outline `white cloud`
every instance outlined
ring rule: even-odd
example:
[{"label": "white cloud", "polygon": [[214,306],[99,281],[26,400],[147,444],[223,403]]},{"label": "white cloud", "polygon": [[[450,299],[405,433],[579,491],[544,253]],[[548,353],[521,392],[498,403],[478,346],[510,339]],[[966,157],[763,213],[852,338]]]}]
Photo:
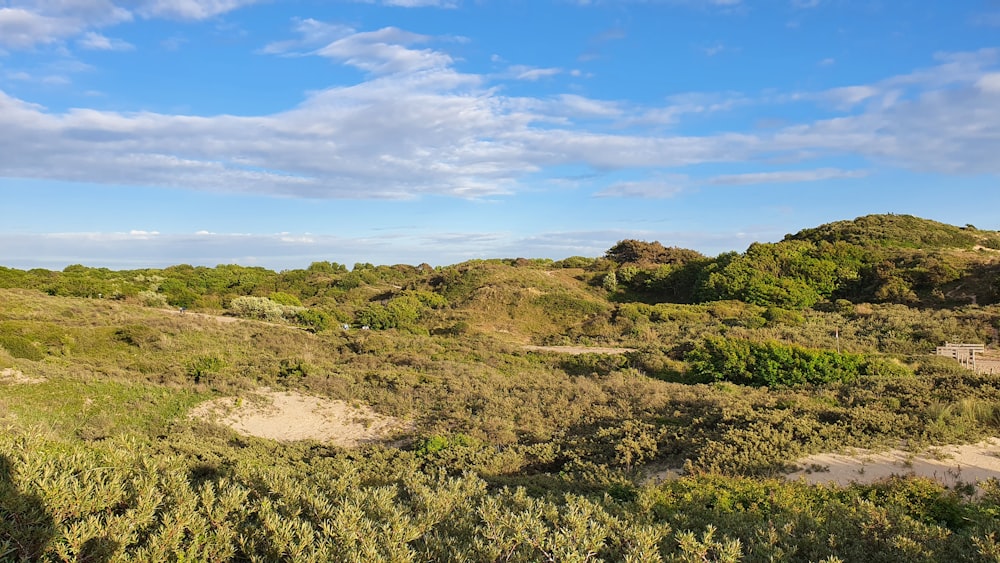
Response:
[{"label": "white cloud", "polygon": [[71,28],[69,23],[50,18],[21,9],[2,7],[0,11],[0,44],[6,47],[19,48],[30,47],[39,43],[48,43],[67,33],[67,28]]},{"label": "white cloud", "polygon": [[829,99],[838,106],[843,107],[849,107],[870,99],[880,93],[879,89],[873,86],[863,85],[858,86],[850,86],[837,88],[830,90],[826,93]]},{"label": "white cloud", "polygon": [[134,49],[134,46],[127,42],[122,40],[109,38],[101,34],[94,32],[87,32],[76,42],[79,46],[85,49],[95,50],[116,51],[126,51]]},{"label": "white cloud", "polygon": [[21,7],[0,7],[0,46],[17,49],[30,48],[39,45],[49,44],[76,35],[89,27],[112,24],[130,19],[129,13],[114,6],[109,2],[95,0],[64,4],[58,3],[38,2],[36,7],[32,1]]},{"label": "white cloud", "polygon": [[712,57],[722,53],[729,49],[722,43],[716,43],[711,45],[701,48],[701,51],[707,56]]},{"label": "white cloud", "polygon": [[616,118],[623,115],[623,109],[620,103],[612,101],[597,100],[573,94],[562,94],[557,97],[554,105],[561,107],[549,107],[550,112],[559,114],[582,117]]},{"label": "white cloud", "polygon": [[132,46],[121,40],[109,39],[97,33],[97,29],[133,20],[136,15],[148,18],[169,18],[187,20],[201,20],[216,16],[255,3],[259,0],[140,0],[121,2],[122,6],[112,0],[20,0],[0,3],[0,47],[15,49],[26,49],[44,45],[57,44],[78,37],[78,44],[84,48],[106,50],[125,50]]},{"label": "white cloud", "polygon": [[982,91],[988,93],[1000,93],[1000,73],[990,73],[984,75],[976,82],[976,86]]},{"label": "white cloud", "polygon": [[351,28],[343,25],[326,23],[311,18],[294,20],[294,30],[300,37],[296,39],[272,42],[267,45],[260,51],[265,54],[284,54],[293,53],[305,50],[311,50],[330,43],[354,32]]},{"label": "white cloud", "polygon": [[821,168],[810,170],[797,170],[747,173],[715,176],[708,180],[708,184],[723,185],[741,185],[783,183],[797,183],[821,181],[835,179],[849,179],[860,178],[870,175],[868,170],[845,170],[834,168]]},{"label": "white cloud", "polygon": [[202,20],[232,11],[258,2],[260,0],[146,0],[139,3],[137,12],[141,15],[148,18],[159,17],[186,20]]},{"label": "white cloud", "polygon": [[516,80],[535,81],[554,76],[564,72],[561,68],[539,68],[522,65],[514,65],[507,70]]},{"label": "white cloud", "polygon": [[442,52],[429,49],[410,49],[408,45],[427,42],[429,37],[409,32],[393,27],[386,27],[376,31],[355,33],[335,41],[317,51],[319,55],[340,60],[350,65],[374,74],[385,74],[447,68],[452,62],[451,57]]}]

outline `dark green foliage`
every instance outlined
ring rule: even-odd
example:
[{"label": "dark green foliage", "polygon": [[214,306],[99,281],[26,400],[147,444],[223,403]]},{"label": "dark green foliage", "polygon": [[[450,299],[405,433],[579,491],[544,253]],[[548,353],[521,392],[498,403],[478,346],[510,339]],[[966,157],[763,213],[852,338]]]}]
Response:
[{"label": "dark green foliage", "polygon": [[552,265],[553,268],[564,268],[585,269],[589,267],[594,263],[595,259],[581,256],[573,256],[554,262]]},{"label": "dark green foliage", "polygon": [[214,377],[224,365],[224,361],[218,357],[210,356],[201,356],[190,361],[187,366],[187,374],[196,384],[201,383],[203,379],[207,381]]},{"label": "dark green foliage", "polygon": [[278,376],[280,379],[295,378],[303,378],[315,369],[302,359],[281,359],[279,366]]},{"label": "dark green foliage", "polygon": [[843,241],[853,245],[865,246],[897,247],[930,249],[939,248],[970,248],[984,238],[976,229],[966,229],[908,215],[889,214],[864,216],[848,221],[839,221],[811,229],[805,229],[794,235],[788,235],[785,240],[806,240],[814,242],[825,241],[832,243]]},{"label": "dark green foliage", "polygon": [[30,340],[17,334],[0,334],[0,347],[4,348],[12,357],[36,361],[42,360],[45,356],[44,352],[40,347]]},{"label": "dark green foliage", "polygon": [[657,241],[648,242],[630,239],[620,241],[606,252],[605,257],[620,265],[631,264],[658,265],[662,264],[679,266],[692,261],[704,258],[702,254],[693,250],[674,247],[667,248]]},{"label": "dark green foliage", "polygon": [[835,382],[850,382],[863,375],[904,375],[906,370],[893,368],[891,363],[867,357],[863,355],[811,349],[771,341],[758,343],[746,340],[712,337],[705,339],[702,345],[688,353],[686,358],[691,367],[691,371],[704,381],[729,381],[743,385],[760,386],[793,386],[806,384],[817,385]]},{"label": "dark green foliage", "polygon": [[160,341],[162,336],[160,332],[148,326],[142,325],[128,325],[115,330],[114,334],[116,339],[126,344],[139,348],[147,348],[154,345]]},{"label": "dark green foliage", "polygon": [[811,243],[787,242],[776,244],[753,243],[744,255],[730,254],[720,256],[717,261],[704,269],[696,294],[697,299],[704,301],[735,299],[764,306],[774,306],[799,309],[811,306],[820,300],[830,296],[845,279],[856,277],[856,273],[842,268],[836,261],[827,257]]},{"label": "dark green foliage", "polygon": [[325,311],[312,309],[303,309],[296,312],[296,318],[298,323],[304,326],[312,332],[317,332],[327,330],[331,326],[334,321],[338,320]]},{"label": "dark green foliage", "polygon": [[357,313],[356,323],[378,330],[409,327],[414,325],[420,316],[422,311],[428,307],[416,296],[406,295],[392,298],[384,304],[376,303],[369,305]]},{"label": "dark green foliage", "polygon": [[299,298],[284,292],[272,292],[268,297],[270,300],[282,305],[298,307],[303,306]]}]

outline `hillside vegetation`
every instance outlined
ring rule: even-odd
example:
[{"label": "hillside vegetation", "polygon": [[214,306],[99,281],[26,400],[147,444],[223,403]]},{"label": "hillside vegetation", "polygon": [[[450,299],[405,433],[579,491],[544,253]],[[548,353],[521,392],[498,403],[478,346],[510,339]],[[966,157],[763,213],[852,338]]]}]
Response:
[{"label": "hillside vegetation", "polygon": [[[597,258],[480,260],[444,267],[317,262],[304,269],[279,272],[231,265],[118,271],[75,265],[61,271],[0,269],[0,560],[49,561],[979,561],[1000,559],[1000,484],[950,489],[929,480],[906,478],[840,488],[785,481],[783,476],[801,456],[850,448],[920,447],[973,441],[1000,433],[1000,374],[976,373],[930,353],[947,341],[996,345],[1000,317],[1000,234],[887,214],[834,223],[714,258],[653,242],[622,241]],[[224,396],[246,401],[262,386],[340,400],[409,422],[403,435],[350,450],[312,441],[280,442],[247,436],[187,414],[197,405]],[[526,344],[626,348],[625,354],[562,354],[524,348]],[[650,482],[649,475],[669,467],[682,475],[662,483]]]}]

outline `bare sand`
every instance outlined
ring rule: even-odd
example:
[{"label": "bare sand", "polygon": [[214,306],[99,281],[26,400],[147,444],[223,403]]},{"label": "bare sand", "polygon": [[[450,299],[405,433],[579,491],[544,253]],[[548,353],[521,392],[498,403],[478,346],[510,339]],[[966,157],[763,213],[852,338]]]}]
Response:
[{"label": "bare sand", "polygon": [[560,353],[574,355],[578,355],[591,353],[600,354],[623,354],[635,351],[634,349],[628,348],[600,347],[562,346],[544,346],[526,345],[521,348],[527,351],[536,351]]},{"label": "bare sand", "polygon": [[818,454],[799,459],[795,464],[801,469],[786,476],[792,480],[800,479],[810,483],[836,483],[842,485],[853,483],[871,483],[894,475],[905,476],[913,475],[931,478],[949,487],[961,484],[975,484],[994,478],[1000,479],[1000,439],[992,438],[976,444],[940,446],[918,453],[896,450],[881,452],[859,450],[844,454]]},{"label": "bare sand", "polygon": [[46,380],[42,378],[35,378],[24,375],[22,371],[12,368],[6,368],[0,371],[0,384],[39,384],[45,382]]},{"label": "bare sand", "polygon": [[216,315],[186,311],[182,313],[177,309],[159,309],[168,314],[169,314],[191,318],[206,319],[213,320],[217,322],[225,324],[236,323],[247,319],[242,319],[235,317]]},{"label": "bare sand", "polygon": [[368,406],[360,405],[355,406],[343,401],[305,395],[294,391],[275,391],[265,388],[242,400],[232,397],[219,398],[202,404],[192,410],[190,416],[213,421],[230,427],[243,434],[282,441],[315,440],[345,447],[353,447],[390,438],[409,429],[410,425],[399,419],[378,414]]}]

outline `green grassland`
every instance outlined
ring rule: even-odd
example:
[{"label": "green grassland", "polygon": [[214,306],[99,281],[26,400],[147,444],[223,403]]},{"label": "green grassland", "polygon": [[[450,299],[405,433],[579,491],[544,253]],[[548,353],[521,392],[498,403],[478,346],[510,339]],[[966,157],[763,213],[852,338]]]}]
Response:
[{"label": "green grassland", "polygon": [[[834,223],[714,258],[649,242],[624,241],[599,258],[481,260],[446,267],[315,264],[283,273],[237,266],[121,271],[72,266],[60,272],[0,268],[0,368],[36,383],[0,379],[0,561],[1000,561],[1000,484],[950,490],[930,480],[906,478],[840,488],[788,482],[782,477],[800,456],[849,448],[924,447],[1000,435],[1000,374],[975,373],[929,353],[946,341],[997,344],[1000,321],[1000,234],[890,214]],[[191,407],[216,396],[245,396],[263,386],[364,404],[414,423],[404,440],[349,450],[311,441],[284,443],[250,437],[187,415]],[[626,347],[626,354],[566,354],[525,350],[524,344]],[[660,484],[647,482],[651,470],[674,467],[684,475]]]}]

